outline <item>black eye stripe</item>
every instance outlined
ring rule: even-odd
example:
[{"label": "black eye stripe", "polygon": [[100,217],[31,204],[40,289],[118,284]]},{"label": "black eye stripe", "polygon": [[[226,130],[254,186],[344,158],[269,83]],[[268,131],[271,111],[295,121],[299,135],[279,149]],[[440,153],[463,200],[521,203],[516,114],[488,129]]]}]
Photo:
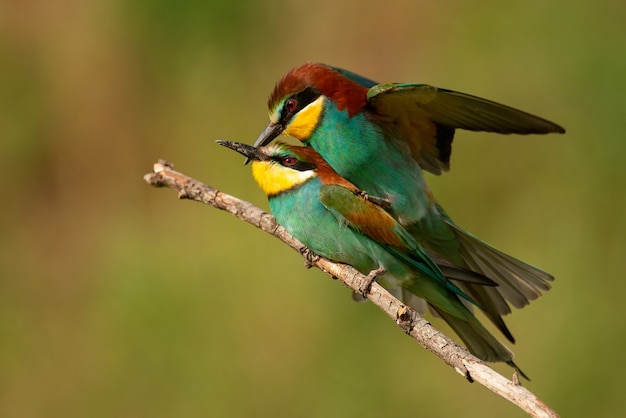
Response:
[{"label": "black eye stripe", "polygon": [[[307,171],[316,169],[316,165],[312,163],[304,161],[299,160],[295,157],[288,155],[287,156],[283,155],[284,156],[269,157],[273,160],[279,164],[284,166],[298,171]],[[291,158],[297,160],[293,163],[289,164],[284,164],[283,162],[285,158]]]},{"label": "black eye stripe", "polygon": [[313,88],[309,87],[300,92],[295,95],[297,97],[300,109],[313,102],[320,96],[320,92]]},{"label": "black eye stripe", "polygon": [[290,167],[295,169],[299,171],[306,171],[313,170],[316,168],[315,164],[310,163],[298,160],[295,164],[291,165]]},{"label": "black eye stripe", "polygon": [[[309,104],[316,100],[320,95],[321,93],[315,89],[311,87],[307,87],[307,88],[293,95],[286,100],[281,113],[281,121],[285,122],[291,118],[291,117]],[[295,100],[295,105],[290,101]]]}]

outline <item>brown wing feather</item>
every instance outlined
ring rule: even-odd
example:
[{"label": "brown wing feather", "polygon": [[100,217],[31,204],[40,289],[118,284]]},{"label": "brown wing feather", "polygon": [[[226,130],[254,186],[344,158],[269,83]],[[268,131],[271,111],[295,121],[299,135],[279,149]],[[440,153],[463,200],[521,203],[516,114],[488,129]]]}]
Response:
[{"label": "brown wing feather", "polygon": [[492,132],[504,134],[532,134],[561,133],[566,132],[563,128],[547,120],[496,102],[466,94],[422,84],[397,84],[390,83],[373,86],[368,92],[368,109],[388,133],[388,138],[407,144],[413,157],[422,168],[435,174],[448,170],[455,129]]},{"label": "brown wing feather", "polygon": [[374,240],[378,242],[400,248],[411,249],[416,245],[412,237],[396,222],[394,218],[385,211],[379,206],[357,195],[351,190],[341,185],[333,184],[328,184],[323,186],[320,194],[320,200],[325,207],[342,217],[349,223],[351,227],[360,231]]}]

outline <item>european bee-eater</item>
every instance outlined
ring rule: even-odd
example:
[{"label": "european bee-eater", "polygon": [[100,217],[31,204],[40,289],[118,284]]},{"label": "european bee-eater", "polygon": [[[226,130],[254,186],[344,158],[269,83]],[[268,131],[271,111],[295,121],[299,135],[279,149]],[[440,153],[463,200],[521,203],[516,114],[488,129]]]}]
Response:
[{"label": "european bee-eater", "polygon": [[[378,278],[379,282],[406,303],[420,311],[424,308],[416,296],[426,301],[429,307],[445,320],[459,336],[473,354],[486,361],[506,362],[526,377],[513,362],[513,354],[484,327],[461,300],[473,302],[472,298],[446,277],[413,236],[382,207],[363,198],[358,188],[333,170],[313,148],[278,143],[265,147],[256,147],[229,141],[217,141],[252,160],[253,176],[268,198],[271,211],[282,226],[314,252],[331,260],[351,265],[364,274],[382,268],[383,273]],[[494,286],[490,280],[482,281],[470,276],[468,280],[478,286]]]},{"label": "european bee-eater", "polygon": [[349,71],[317,63],[308,63],[291,70],[279,80],[269,98],[270,122],[256,141],[255,146],[265,145],[281,134],[294,137],[317,151],[336,172],[364,192],[382,198],[390,204],[390,213],[419,243],[455,264],[485,275],[497,283],[497,288],[461,283],[463,290],[484,309],[493,322],[502,327],[500,316],[512,312],[507,302],[520,309],[549,289],[553,277],[548,273],[497,250],[456,225],[436,201],[424,180],[422,169],[438,175],[448,170],[455,129],[521,134],[563,132],[563,128],[542,118],[481,98],[424,84],[379,84]]}]

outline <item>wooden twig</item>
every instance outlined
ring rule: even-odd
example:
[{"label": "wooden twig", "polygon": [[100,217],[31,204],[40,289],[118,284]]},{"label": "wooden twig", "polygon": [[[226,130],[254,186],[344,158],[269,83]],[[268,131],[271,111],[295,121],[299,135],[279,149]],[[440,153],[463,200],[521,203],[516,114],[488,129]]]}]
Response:
[{"label": "wooden twig", "polygon": [[437,330],[414,310],[397,299],[376,282],[371,283],[367,277],[348,265],[333,262],[313,253],[278,224],[272,215],[247,202],[222,192],[174,170],[172,165],[160,159],[154,166],[153,173],[145,174],[144,179],[148,184],[157,187],[169,187],[178,192],[178,197],[182,199],[190,199],[204,203],[226,211],[243,220],[276,237],[304,256],[308,265],[315,266],[332,277],[337,278],[356,292],[369,288],[368,299],[391,317],[402,330],[449,365],[470,382],[478,382],[493,392],[516,405],[533,417],[558,417],[557,413],[519,383],[515,374],[512,382],[496,372],[466,350]]}]

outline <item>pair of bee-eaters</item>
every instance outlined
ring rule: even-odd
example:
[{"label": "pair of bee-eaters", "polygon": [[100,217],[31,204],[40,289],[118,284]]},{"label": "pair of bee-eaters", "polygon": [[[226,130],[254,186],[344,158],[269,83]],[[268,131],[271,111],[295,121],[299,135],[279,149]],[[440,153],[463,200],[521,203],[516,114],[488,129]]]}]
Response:
[{"label": "pair of bee-eaters", "polygon": [[[509,304],[521,308],[550,288],[551,275],[492,247],[456,225],[435,200],[424,180],[423,170],[436,174],[448,170],[455,129],[522,134],[564,133],[563,128],[549,121],[485,99],[424,84],[379,84],[349,71],[317,63],[307,63],[289,71],[279,80],[269,98],[270,122],[253,146],[227,141],[217,141],[251,159],[254,178],[268,197],[271,210],[279,223],[314,252],[335,261],[349,264],[365,274],[380,268],[379,282],[409,305],[423,312],[427,306],[446,321],[476,356],[484,360],[506,362],[523,374],[512,361],[514,355],[482,325],[471,311],[471,305],[477,306],[510,341],[515,342],[501,316],[511,312]],[[305,146],[296,146],[280,143],[266,146],[280,134],[298,138]]]}]

